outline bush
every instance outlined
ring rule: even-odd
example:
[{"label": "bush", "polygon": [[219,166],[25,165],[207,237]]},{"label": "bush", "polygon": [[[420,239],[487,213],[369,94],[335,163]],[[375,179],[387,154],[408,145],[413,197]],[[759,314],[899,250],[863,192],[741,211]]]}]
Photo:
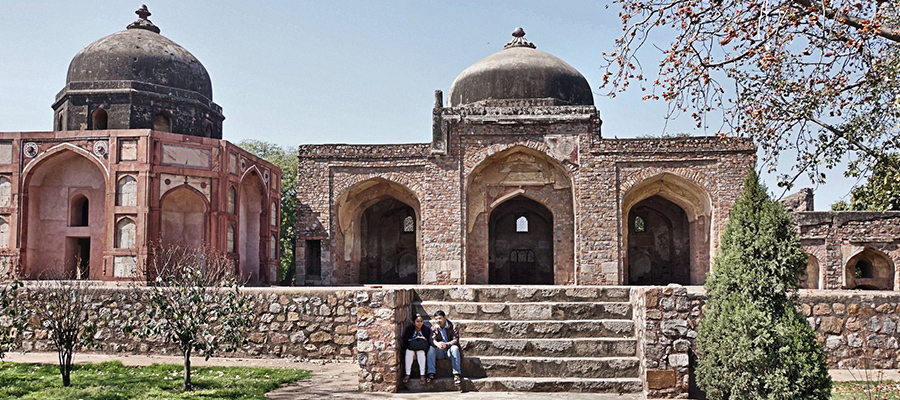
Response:
[{"label": "bush", "polygon": [[798,280],[805,270],[806,262],[795,227],[782,205],[770,199],[754,171],[746,177],[743,195],[735,204],[723,234],[714,269],[706,284],[708,299],[705,316],[700,324],[697,342],[699,356],[697,374],[697,382],[710,399],[829,399],[831,383],[821,346],[817,344],[815,334],[803,315],[797,311],[795,300]]}]

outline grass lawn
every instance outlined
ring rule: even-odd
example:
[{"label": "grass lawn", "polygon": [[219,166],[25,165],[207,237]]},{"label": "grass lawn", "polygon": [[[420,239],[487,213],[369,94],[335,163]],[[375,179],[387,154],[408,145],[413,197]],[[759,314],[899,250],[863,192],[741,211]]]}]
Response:
[{"label": "grass lawn", "polygon": [[127,367],[118,361],[95,364],[75,365],[71,375],[71,387],[63,388],[61,377],[57,365],[49,365],[0,362],[0,399],[74,399],[97,400],[152,399],[264,399],[264,394],[276,388],[281,384],[310,378],[311,372],[297,369],[239,367],[192,367],[193,392],[182,392],[183,380],[183,366],[170,364],[154,364],[144,367]]},{"label": "grass lawn", "polygon": [[896,381],[873,381],[869,382],[861,381],[855,382],[835,382],[832,391],[832,400],[839,400],[900,400],[900,382]]}]

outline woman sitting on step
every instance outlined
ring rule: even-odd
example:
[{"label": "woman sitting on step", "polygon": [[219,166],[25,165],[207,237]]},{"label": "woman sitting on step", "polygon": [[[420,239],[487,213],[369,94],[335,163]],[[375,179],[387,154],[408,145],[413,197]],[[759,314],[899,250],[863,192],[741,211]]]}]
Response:
[{"label": "woman sitting on step", "polygon": [[406,383],[409,381],[414,357],[418,359],[418,366],[420,373],[420,382],[425,384],[426,368],[426,351],[432,346],[432,333],[430,328],[424,325],[424,317],[420,314],[416,314],[413,323],[406,328],[402,345],[405,350],[405,376],[402,382]]}]

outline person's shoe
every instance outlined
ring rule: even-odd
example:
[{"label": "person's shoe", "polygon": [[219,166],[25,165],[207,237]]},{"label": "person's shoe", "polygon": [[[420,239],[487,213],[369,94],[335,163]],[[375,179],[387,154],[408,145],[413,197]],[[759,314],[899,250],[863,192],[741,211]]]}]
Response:
[{"label": "person's shoe", "polygon": [[459,375],[454,375],[454,381],[453,379],[454,385],[458,386],[461,385],[461,376]]},{"label": "person's shoe", "polygon": [[408,383],[410,379],[410,377],[411,376],[408,375],[404,376],[403,381],[404,384]]},{"label": "person's shoe", "polygon": [[422,375],[421,375],[419,379],[421,384],[427,383],[426,382],[426,378],[424,374]]},{"label": "person's shoe", "polygon": [[433,373],[429,373],[426,380],[426,383],[431,383],[435,378],[435,374]]}]

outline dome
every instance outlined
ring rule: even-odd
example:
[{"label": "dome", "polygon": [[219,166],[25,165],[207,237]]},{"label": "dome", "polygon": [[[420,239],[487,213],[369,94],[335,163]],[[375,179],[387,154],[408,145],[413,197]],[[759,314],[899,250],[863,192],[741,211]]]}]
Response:
[{"label": "dome", "polygon": [[466,105],[515,105],[524,102],[529,105],[593,105],[593,93],[586,79],[575,68],[553,55],[537,50],[535,45],[525,39],[523,28],[517,28],[513,34],[514,38],[500,51],[481,60],[464,70],[452,84],[449,94],[449,102],[452,107]]},{"label": "dome", "polygon": [[78,52],[71,62],[67,73],[67,83],[80,82],[121,81],[134,81],[153,84],[200,93],[211,100],[212,96],[212,87],[209,75],[198,59],[185,49],[171,40],[159,34],[160,29],[147,19],[150,14],[143,5],[137,12],[140,18],[124,30],[99,39]]}]

